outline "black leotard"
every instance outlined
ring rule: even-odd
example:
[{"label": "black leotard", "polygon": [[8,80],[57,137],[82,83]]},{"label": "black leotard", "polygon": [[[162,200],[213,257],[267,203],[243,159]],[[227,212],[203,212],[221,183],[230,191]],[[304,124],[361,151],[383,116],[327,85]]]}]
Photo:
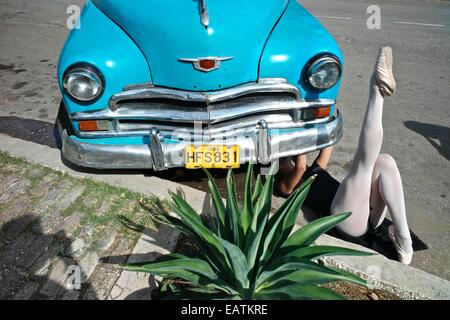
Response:
[{"label": "black leotard", "polygon": [[330,215],[331,207],[334,198],[339,188],[340,184],[337,180],[332,177],[327,171],[323,169],[315,162],[311,165],[313,166],[308,167],[301,180],[305,180],[313,175],[317,174],[315,181],[312,184],[310,190],[306,199],[305,198],[304,206],[305,206],[313,211],[321,217]]}]

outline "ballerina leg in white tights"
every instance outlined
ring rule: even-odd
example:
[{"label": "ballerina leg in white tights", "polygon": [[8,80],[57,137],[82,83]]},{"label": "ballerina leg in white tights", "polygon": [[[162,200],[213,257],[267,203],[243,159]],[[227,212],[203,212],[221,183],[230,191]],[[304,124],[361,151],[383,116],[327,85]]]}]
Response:
[{"label": "ballerina leg in white tights", "polygon": [[380,50],[374,73],[371,80],[371,85],[368,105],[360,135],[358,147],[350,170],[338,189],[331,206],[331,213],[352,212],[352,216],[338,226],[339,230],[355,237],[363,235],[367,232],[369,221],[373,227],[379,226],[383,221],[387,211],[392,215],[393,225],[389,230],[389,234],[397,250],[401,262],[407,264],[411,262],[413,252],[411,236],[407,222],[403,189],[401,177],[395,161],[390,155],[380,154],[383,137],[382,119],[384,98],[390,96],[395,92],[396,84],[392,70],[393,57],[391,48],[385,47]]},{"label": "ballerina leg in white tights", "polygon": [[382,121],[384,98],[394,94],[396,86],[392,70],[393,57],[391,48],[385,47],[380,50],[374,73],[371,80],[369,101],[360,135],[358,147],[349,172],[341,184],[325,171],[332,153],[331,147],[322,150],[312,166],[306,169],[306,155],[297,156],[293,165],[290,159],[281,162],[282,166],[280,173],[282,178],[277,186],[279,193],[287,197],[301,181],[319,170],[320,173],[314,183],[315,187],[311,189],[306,202],[320,214],[336,214],[344,212],[352,212],[351,216],[337,227],[339,232],[355,237],[360,237],[368,231],[369,225],[373,228],[380,226],[389,210],[394,225],[389,229],[389,235],[398,253],[399,260],[403,263],[410,264],[413,255],[412,242],[407,222],[403,189],[401,177],[395,161],[390,155],[380,153],[383,137]]}]

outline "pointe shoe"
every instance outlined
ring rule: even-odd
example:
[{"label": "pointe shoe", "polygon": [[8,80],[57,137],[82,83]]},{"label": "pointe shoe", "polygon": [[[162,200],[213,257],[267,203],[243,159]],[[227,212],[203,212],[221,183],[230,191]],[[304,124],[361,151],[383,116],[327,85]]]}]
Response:
[{"label": "pointe shoe", "polygon": [[374,73],[374,81],[380,92],[383,97],[391,96],[395,93],[396,87],[396,82],[394,78],[393,71],[393,53],[391,47],[382,47],[379,52],[379,53]]},{"label": "pointe shoe", "polygon": [[408,265],[411,263],[413,254],[413,250],[411,246],[410,250],[406,251],[401,247],[400,243],[401,243],[397,236],[396,237],[394,227],[392,224],[388,229],[388,233],[389,237],[394,245],[395,248],[398,254],[398,258],[399,262],[404,263],[402,264]]}]

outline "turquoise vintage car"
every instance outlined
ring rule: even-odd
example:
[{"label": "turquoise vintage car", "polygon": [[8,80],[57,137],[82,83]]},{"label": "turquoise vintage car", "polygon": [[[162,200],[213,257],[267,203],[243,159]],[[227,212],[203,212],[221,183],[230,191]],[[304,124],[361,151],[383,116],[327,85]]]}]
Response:
[{"label": "turquoise vintage car", "polygon": [[194,168],[232,168],[249,162],[267,164],[276,159],[311,152],[335,144],[342,138],[342,118],[335,106],[343,69],[342,54],[336,42],[320,23],[296,0],[87,0],[80,18],[80,28],[71,31],[59,60],[58,77],[63,99],[58,118],[61,130],[63,157],[80,166],[102,169],[128,169],[132,168],[160,170],[179,167]]}]

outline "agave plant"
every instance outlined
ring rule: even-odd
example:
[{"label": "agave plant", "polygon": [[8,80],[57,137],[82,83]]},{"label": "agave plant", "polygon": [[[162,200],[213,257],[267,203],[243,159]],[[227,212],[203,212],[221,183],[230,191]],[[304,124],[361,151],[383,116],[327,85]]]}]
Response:
[{"label": "agave plant", "polygon": [[171,293],[167,298],[181,299],[343,299],[340,295],[321,285],[332,282],[343,281],[365,285],[365,281],[350,273],[335,268],[327,267],[316,262],[319,257],[330,255],[369,255],[368,253],[340,247],[312,245],[316,239],[350,216],[350,212],[319,219],[293,232],[296,220],[314,177],[309,179],[291,195],[275,213],[271,215],[271,202],[273,190],[275,165],[263,185],[260,175],[252,188],[252,168],[250,164],[246,177],[242,206],[238,205],[233,175],[230,169],[227,178],[226,203],[223,199],[212,176],[206,170],[209,180],[209,185],[215,209],[215,223],[205,223],[197,212],[182,198],[175,194],[171,194],[170,210],[178,216],[162,213],[154,214],[154,218],[160,222],[172,226],[189,237],[200,249],[193,255],[169,254],[150,262],[127,264],[123,267],[131,271],[146,272],[168,279],[181,279],[188,284],[181,288],[173,285],[164,286]]}]

